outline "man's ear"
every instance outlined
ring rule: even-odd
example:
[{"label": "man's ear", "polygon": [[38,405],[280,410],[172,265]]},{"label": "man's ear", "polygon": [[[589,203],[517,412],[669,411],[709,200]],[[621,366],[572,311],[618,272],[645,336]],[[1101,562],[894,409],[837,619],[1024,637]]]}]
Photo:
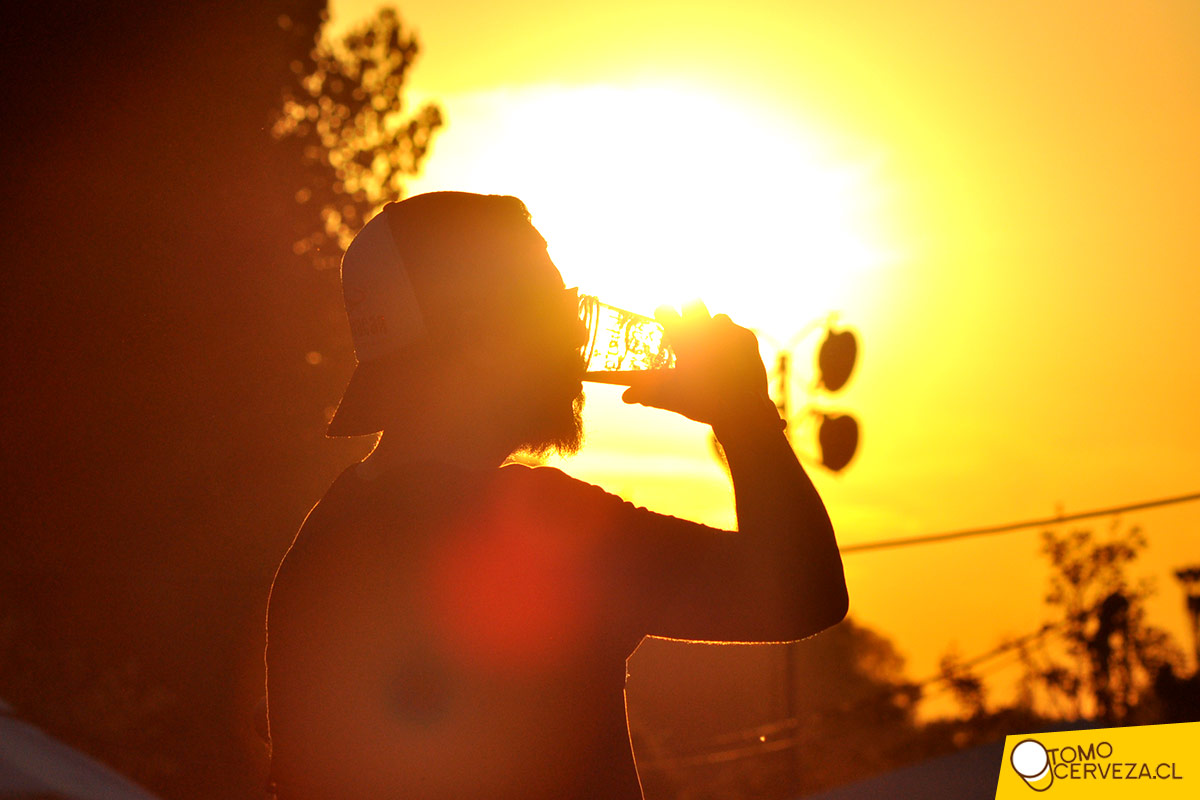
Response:
[{"label": "man's ear", "polygon": [[445,338],[447,356],[464,369],[477,375],[495,368],[496,364],[512,357],[512,346],[506,331],[485,313],[477,309],[464,309],[456,319],[454,327]]}]

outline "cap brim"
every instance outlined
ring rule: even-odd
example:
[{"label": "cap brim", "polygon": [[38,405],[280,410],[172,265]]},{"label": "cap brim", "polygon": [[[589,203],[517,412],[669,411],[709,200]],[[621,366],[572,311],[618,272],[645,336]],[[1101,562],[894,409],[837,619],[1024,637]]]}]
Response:
[{"label": "cap brim", "polygon": [[383,430],[385,417],[383,404],[389,395],[388,391],[395,378],[394,371],[377,362],[364,362],[357,365],[338,406],[326,430],[326,438],[349,437],[373,434]]}]

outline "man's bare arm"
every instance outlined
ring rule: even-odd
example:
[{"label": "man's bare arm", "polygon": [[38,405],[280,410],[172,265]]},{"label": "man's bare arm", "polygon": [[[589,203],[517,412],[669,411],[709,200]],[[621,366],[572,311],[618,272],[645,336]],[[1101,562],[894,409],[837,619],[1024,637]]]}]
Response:
[{"label": "man's bare arm", "polygon": [[804,638],[842,621],[849,603],[841,561],[832,525],[822,501],[778,426],[726,426],[715,430],[727,457],[734,488],[739,536],[744,539],[758,568],[753,570],[767,584],[766,589],[783,599],[783,610],[777,620],[778,630],[770,639],[791,640]]},{"label": "man's bare arm", "polygon": [[687,309],[682,317],[667,309],[658,314],[678,355],[678,369],[648,376],[625,393],[624,400],[677,412],[712,426],[725,451],[733,481],[738,522],[737,541],[724,544],[713,552],[730,562],[703,570],[705,580],[730,582],[714,594],[739,617],[743,634],[730,637],[727,623],[719,624],[723,639],[784,641],[804,638],[839,622],[846,613],[848,602],[840,555],[826,509],[782,432],[783,425],[767,395],[766,376],[754,334],[722,315],[712,319],[701,305]]}]

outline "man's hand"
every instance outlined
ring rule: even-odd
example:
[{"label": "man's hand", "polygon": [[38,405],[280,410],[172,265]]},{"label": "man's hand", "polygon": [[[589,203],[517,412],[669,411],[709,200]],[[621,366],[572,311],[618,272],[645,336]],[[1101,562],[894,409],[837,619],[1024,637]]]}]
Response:
[{"label": "man's hand", "polygon": [[767,393],[767,376],[759,351],[757,339],[751,331],[735,324],[724,314],[712,317],[702,303],[697,302],[684,307],[682,316],[669,307],[661,307],[656,312],[656,320],[664,326],[666,340],[676,353],[675,369],[651,371],[641,374],[621,398],[625,401],[673,411],[696,421],[719,427],[729,425],[743,425],[753,420],[773,418],[772,424],[781,423]]}]

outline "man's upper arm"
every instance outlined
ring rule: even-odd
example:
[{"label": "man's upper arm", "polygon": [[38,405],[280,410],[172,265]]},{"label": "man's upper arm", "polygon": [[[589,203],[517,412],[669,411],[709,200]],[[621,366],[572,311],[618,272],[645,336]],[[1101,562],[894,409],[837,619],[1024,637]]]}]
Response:
[{"label": "man's upper arm", "polygon": [[635,640],[646,635],[704,641],[754,642],[795,640],[817,632],[802,605],[806,588],[793,585],[778,554],[743,535],[648,511],[588,484],[570,479],[579,509],[606,528],[603,535],[608,537],[615,603],[620,623]]}]

